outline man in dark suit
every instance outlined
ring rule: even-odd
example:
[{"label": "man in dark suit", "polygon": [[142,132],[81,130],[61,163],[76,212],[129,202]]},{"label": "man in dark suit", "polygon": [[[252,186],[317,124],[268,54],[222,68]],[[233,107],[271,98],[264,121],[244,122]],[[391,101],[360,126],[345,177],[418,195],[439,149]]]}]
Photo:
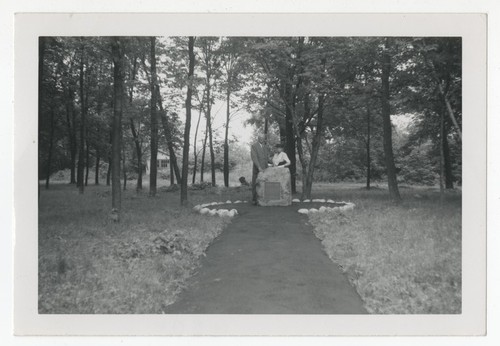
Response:
[{"label": "man in dark suit", "polygon": [[266,139],[264,134],[259,134],[256,142],[252,144],[251,149],[251,158],[253,162],[252,181],[252,203],[256,206],[257,202],[256,181],[258,173],[265,170],[268,166],[269,156],[269,150],[266,145],[265,141]]}]

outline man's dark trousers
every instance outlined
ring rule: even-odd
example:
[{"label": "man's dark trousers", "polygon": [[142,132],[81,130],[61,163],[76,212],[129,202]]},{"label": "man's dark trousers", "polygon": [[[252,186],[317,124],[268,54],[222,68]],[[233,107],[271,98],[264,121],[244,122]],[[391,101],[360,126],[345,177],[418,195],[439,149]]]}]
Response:
[{"label": "man's dark trousers", "polygon": [[257,201],[256,181],[259,171],[256,165],[254,164],[253,163],[252,176],[252,202],[256,203]]}]

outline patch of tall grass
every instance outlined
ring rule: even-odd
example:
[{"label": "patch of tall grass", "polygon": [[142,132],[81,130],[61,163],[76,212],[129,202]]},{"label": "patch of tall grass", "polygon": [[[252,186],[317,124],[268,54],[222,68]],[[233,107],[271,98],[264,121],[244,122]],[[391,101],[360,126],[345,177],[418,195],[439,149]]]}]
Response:
[{"label": "patch of tall grass", "polygon": [[368,311],[377,314],[455,314],[461,312],[461,194],[457,191],[446,194],[444,203],[440,203],[439,194],[433,189],[403,189],[403,201],[400,205],[390,202],[385,189],[368,191],[359,188],[341,189],[330,188],[329,193],[323,188],[317,190],[338,200],[344,199],[354,202],[357,206],[352,212],[331,214],[310,214],[309,220],[329,257],[342,268],[362,298]]},{"label": "patch of tall grass", "polygon": [[[39,209],[38,251],[39,266],[38,285],[39,313],[78,314],[162,313],[166,306],[170,305],[184,287],[187,278],[193,275],[206,248],[220,233],[228,221],[218,218],[207,218],[179,206],[179,193],[159,193],[157,197],[148,197],[146,192],[137,194],[132,188],[123,192],[122,207],[123,211],[120,223],[113,222],[109,217],[111,206],[109,187],[101,186],[89,186],[83,195],[79,195],[74,186],[63,184],[53,184],[49,190],[41,190]],[[155,247],[155,239],[162,233],[175,233],[189,244],[192,250],[173,253],[163,253]]]}]

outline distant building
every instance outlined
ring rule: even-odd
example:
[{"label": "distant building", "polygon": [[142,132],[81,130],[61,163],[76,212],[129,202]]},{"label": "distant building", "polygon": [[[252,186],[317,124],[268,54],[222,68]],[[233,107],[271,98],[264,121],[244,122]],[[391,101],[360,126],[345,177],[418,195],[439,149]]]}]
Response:
[{"label": "distant building", "polygon": [[[170,163],[169,156],[165,153],[159,150],[157,156],[157,167],[158,171],[166,171],[170,169],[169,164]],[[145,168],[146,174],[150,174],[150,161],[149,156],[146,160],[146,163]]]}]

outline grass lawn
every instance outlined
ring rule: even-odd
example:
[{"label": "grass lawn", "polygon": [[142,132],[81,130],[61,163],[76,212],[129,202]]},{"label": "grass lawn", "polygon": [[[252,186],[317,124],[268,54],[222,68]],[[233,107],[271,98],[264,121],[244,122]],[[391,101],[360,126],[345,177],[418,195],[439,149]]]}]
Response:
[{"label": "grass lawn", "polygon": [[[123,215],[120,223],[115,223],[108,217],[111,207],[110,186],[89,186],[83,195],[79,195],[75,187],[64,183],[52,184],[49,190],[41,189],[39,208],[39,313],[79,313],[83,314],[100,313],[162,313],[165,307],[172,303],[184,286],[185,280],[195,272],[200,258],[211,241],[219,235],[228,221],[224,219],[204,216],[192,212],[191,208],[180,208],[179,203],[179,193],[161,190],[156,198],[147,197],[147,187],[143,193],[137,194],[132,186],[122,194]],[[208,189],[201,191],[193,191],[190,198],[193,202],[227,200],[229,191]],[[174,245],[174,250],[166,254],[159,235]],[[249,193],[242,190],[241,195]]]},{"label": "grass lawn", "polygon": [[353,201],[356,205],[354,211],[335,214],[310,214],[309,219],[330,258],[341,267],[357,290],[370,313],[385,314],[453,314],[461,312],[461,193],[457,191],[447,193],[445,203],[440,204],[438,191],[434,189],[416,188],[402,188],[401,192],[404,200],[400,206],[389,202],[386,189],[377,189],[370,191],[354,186],[321,186],[316,186],[317,195],[334,196],[335,200]]},{"label": "grass lawn", "polygon": [[[122,196],[123,213],[120,223],[115,223],[108,217],[111,207],[110,186],[89,186],[81,196],[74,186],[62,182],[51,185],[49,190],[41,189],[39,208],[39,313],[145,313],[158,314],[175,301],[176,297],[184,287],[187,278],[195,273],[206,248],[222,231],[229,221],[224,219],[199,215],[188,208],[179,207],[179,192],[165,192],[165,186],[161,186],[157,197],[151,198],[147,196],[147,185],[142,193],[136,193],[132,181]],[[369,313],[461,313],[461,195],[458,191],[447,193],[445,203],[441,207],[437,190],[425,188],[401,188],[404,203],[397,205],[390,203],[385,187],[367,191],[355,184],[315,184],[313,198],[325,197],[354,202],[357,208],[343,214],[310,214],[309,219],[330,258],[343,269],[359,293]],[[251,194],[248,189],[209,188],[204,190],[189,192],[192,205],[204,202],[234,200],[249,200]]]}]

